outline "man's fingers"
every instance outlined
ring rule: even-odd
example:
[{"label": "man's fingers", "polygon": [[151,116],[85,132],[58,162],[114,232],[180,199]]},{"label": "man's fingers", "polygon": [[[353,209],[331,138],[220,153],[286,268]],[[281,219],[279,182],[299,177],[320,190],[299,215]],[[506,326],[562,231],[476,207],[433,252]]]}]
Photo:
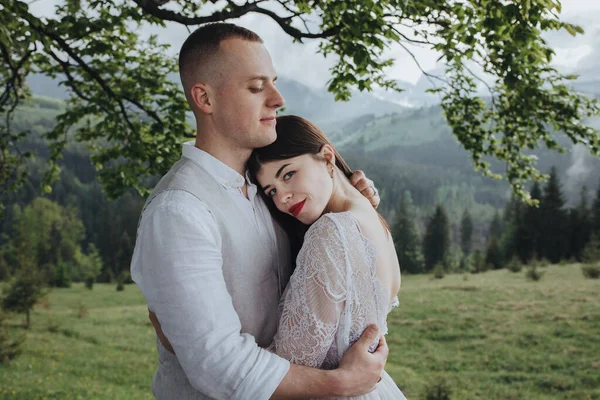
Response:
[{"label": "man's fingers", "polygon": [[365,197],[371,199],[376,196],[378,197],[378,195],[374,187],[375,186],[368,186],[361,190],[361,194]]},{"label": "man's fingers", "polygon": [[375,209],[377,209],[381,201],[381,200],[378,194],[377,194],[371,198],[370,197],[370,201],[372,205]]},{"label": "man's fingers", "polygon": [[374,182],[368,178],[364,178],[360,180],[354,185],[356,189],[360,191],[361,193],[367,197],[370,197],[365,195],[369,194],[369,192],[365,192],[365,190],[372,190],[372,192],[370,192],[371,195],[375,193],[374,190]]},{"label": "man's fingers", "polygon": [[365,179],[366,179],[366,177],[363,171],[359,170],[355,170],[357,171],[354,171],[350,178],[350,181],[353,186],[357,186],[356,185],[360,180]]},{"label": "man's fingers", "polygon": [[384,335],[381,335],[380,339],[379,340],[378,346],[374,354],[379,354],[386,358],[386,360],[389,354],[389,347],[387,346],[387,342]]},{"label": "man's fingers", "polygon": [[377,337],[378,332],[379,330],[377,325],[373,324],[370,324],[364,331],[362,335],[357,343],[359,343],[363,346],[367,347],[367,348],[374,342]]}]

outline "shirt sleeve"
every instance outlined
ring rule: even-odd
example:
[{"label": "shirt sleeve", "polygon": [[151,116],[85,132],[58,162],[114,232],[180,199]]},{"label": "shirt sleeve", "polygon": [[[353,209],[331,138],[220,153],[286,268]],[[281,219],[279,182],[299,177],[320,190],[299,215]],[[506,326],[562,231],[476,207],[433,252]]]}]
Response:
[{"label": "shirt sleeve", "polygon": [[259,347],[251,334],[241,333],[241,323],[235,310],[223,276],[220,240],[216,224],[205,205],[188,193],[171,191],[165,196],[183,196],[185,201],[166,201],[158,196],[152,201],[158,203],[146,209],[140,223],[132,264],[132,276],[146,298],[149,308],[155,312],[166,336],[170,342],[182,367],[192,386],[205,395],[217,399],[230,399],[269,398],[289,369],[289,362]]},{"label": "shirt sleeve", "polygon": [[323,217],[314,224],[306,235],[304,244],[298,258],[298,264],[280,305],[280,318],[277,333],[274,340],[275,353],[294,363],[319,368],[328,368],[336,366],[323,364],[333,344],[340,325],[340,321],[346,298],[346,255],[341,235],[334,222],[327,217]]}]

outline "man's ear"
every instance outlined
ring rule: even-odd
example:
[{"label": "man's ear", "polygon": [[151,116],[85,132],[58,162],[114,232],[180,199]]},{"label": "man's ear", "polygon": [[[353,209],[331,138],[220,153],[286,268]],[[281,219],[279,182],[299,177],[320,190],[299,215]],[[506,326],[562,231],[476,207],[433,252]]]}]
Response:
[{"label": "man's ear", "polygon": [[196,84],[190,89],[192,98],[196,107],[201,111],[207,114],[212,114],[212,104],[210,96],[211,90],[204,84]]},{"label": "man's ear", "polygon": [[335,157],[335,152],[332,146],[328,144],[325,144],[321,147],[320,154],[323,158],[324,157],[327,162],[333,165],[335,165],[336,160]]}]

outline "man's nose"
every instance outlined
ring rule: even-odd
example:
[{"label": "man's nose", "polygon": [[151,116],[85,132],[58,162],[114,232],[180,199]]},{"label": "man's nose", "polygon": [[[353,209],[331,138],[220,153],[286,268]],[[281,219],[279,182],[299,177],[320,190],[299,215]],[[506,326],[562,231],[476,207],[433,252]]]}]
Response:
[{"label": "man's nose", "polygon": [[281,94],[274,85],[272,88],[272,92],[269,100],[269,104],[268,104],[270,107],[279,108],[283,107],[285,104],[285,100]]}]

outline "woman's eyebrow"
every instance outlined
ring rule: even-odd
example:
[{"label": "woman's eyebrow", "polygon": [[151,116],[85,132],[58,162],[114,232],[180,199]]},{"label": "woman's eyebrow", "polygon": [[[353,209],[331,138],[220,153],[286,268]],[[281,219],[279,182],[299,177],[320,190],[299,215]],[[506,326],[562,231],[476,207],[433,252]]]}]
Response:
[{"label": "woman's eyebrow", "polygon": [[275,176],[276,179],[278,179],[280,175],[284,168],[290,165],[289,163],[287,164],[286,164],[281,167],[280,167]]},{"label": "woman's eyebrow", "polygon": [[[292,164],[288,163],[279,168],[279,169],[275,175],[275,179],[278,179],[282,172],[287,166],[291,165]],[[267,185],[262,188],[263,192],[264,191],[268,190],[271,186],[272,185]]]}]

